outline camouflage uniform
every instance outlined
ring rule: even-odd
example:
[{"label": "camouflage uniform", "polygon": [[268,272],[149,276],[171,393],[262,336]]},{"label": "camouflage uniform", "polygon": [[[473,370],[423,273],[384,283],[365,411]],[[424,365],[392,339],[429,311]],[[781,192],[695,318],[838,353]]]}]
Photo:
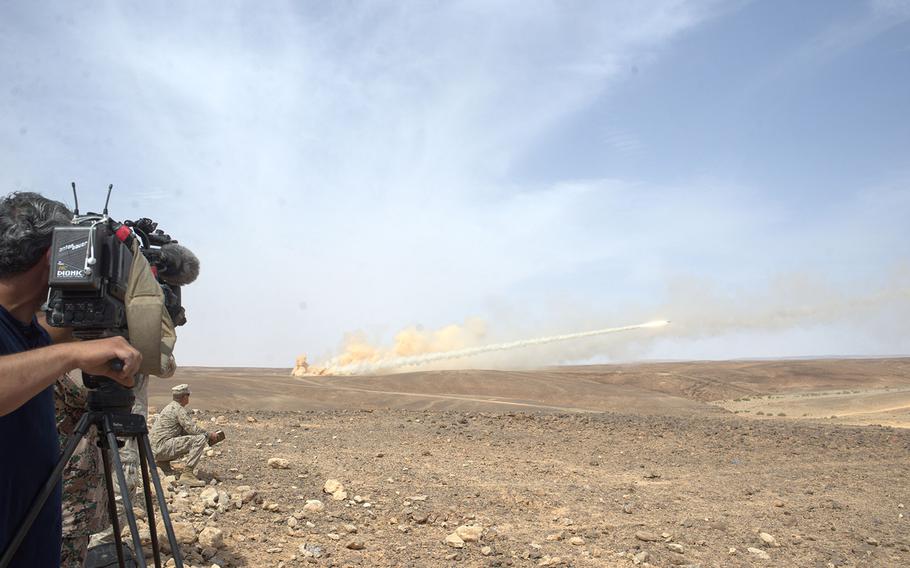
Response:
[{"label": "camouflage uniform", "polygon": [[[107,517],[107,498],[105,490],[101,452],[96,443],[97,437],[95,429],[91,428],[88,435],[81,440],[63,471],[62,536],[61,568],[82,568],[90,535],[100,529]],[[87,389],[68,375],[63,375],[54,385],[57,430],[61,449],[73,434],[77,423],[85,411]]]},{"label": "camouflage uniform", "polygon": [[198,427],[183,406],[178,401],[172,401],[160,412],[150,435],[150,442],[157,461],[168,462],[186,456],[186,468],[191,471],[199,462],[208,443],[208,435],[206,431]]},{"label": "camouflage uniform", "polygon": [[[121,461],[123,465],[127,483],[131,491],[135,490],[141,483],[140,461],[138,443],[135,438],[124,439],[124,445],[119,452]],[[131,413],[142,415],[147,421],[148,417],[148,375],[138,374],[134,376],[135,384],[132,391],[135,398]],[[115,488],[118,495],[117,501],[119,507],[119,486]]]},{"label": "camouflage uniform", "polygon": [[[142,494],[140,465],[138,445],[134,438],[123,440],[124,444],[119,453],[132,503],[144,508],[144,498]],[[148,418],[148,375],[138,374],[134,376],[135,384],[132,389],[135,399],[131,412]],[[106,516],[101,526],[102,530],[96,528],[90,542],[91,547],[104,543],[114,543],[113,528]],[[117,507],[119,525],[122,529],[128,526],[126,516],[123,509],[120,487],[115,477],[114,479],[115,502]]]}]

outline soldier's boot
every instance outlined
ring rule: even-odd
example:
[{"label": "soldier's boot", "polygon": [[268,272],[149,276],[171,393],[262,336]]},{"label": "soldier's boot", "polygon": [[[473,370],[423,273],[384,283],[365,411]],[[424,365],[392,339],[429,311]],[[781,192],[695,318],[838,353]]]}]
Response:
[{"label": "soldier's boot", "polygon": [[160,461],[156,460],[156,465],[161,471],[167,475],[170,475],[174,473],[174,471],[170,464],[170,461]]},{"label": "soldier's boot", "polygon": [[206,485],[206,483],[195,476],[192,470],[186,470],[180,475],[179,482],[184,484],[190,487],[202,487]]}]

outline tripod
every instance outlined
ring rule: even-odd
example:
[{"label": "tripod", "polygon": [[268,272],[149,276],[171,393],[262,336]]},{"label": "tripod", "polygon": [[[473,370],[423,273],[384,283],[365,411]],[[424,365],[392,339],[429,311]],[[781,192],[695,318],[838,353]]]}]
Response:
[{"label": "tripod", "polygon": [[109,514],[120,568],[126,568],[112,477],[112,468],[116,473],[123,507],[130,530],[137,564],[141,568],[147,568],[122,462],[119,455],[117,437],[133,438],[137,441],[151,544],[156,568],[162,568],[149,477],[154,484],[160,512],[175,563],[177,568],[183,568],[182,556],[172,526],[150,443],[145,419],[142,415],[129,413],[135,398],[129,390],[104,377],[84,375],[84,383],[94,389],[88,392],[88,411],[81,417],[58,462],[27,513],[25,518],[0,560],[0,568],[8,568],[15,554],[54,488],[61,478],[63,470],[79,443],[94,425],[99,435],[98,444],[102,452]]}]

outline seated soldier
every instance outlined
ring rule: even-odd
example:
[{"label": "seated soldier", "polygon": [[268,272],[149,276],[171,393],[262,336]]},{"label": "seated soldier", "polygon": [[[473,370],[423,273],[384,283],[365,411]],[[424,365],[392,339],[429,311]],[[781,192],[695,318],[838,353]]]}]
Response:
[{"label": "seated soldier", "polygon": [[186,383],[171,388],[174,401],[168,404],[159,414],[150,433],[150,442],[158,465],[164,472],[170,472],[170,461],[186,456],[186,467],[180,477],[180,481],[191,486],[201,486],[206,484],[195,476],[193,470],[200,460],[207,445],[211,445],[223,439],[223,434],[216,432],[209,433],[197,426],[185,408],[189,402],[190,390]]}]

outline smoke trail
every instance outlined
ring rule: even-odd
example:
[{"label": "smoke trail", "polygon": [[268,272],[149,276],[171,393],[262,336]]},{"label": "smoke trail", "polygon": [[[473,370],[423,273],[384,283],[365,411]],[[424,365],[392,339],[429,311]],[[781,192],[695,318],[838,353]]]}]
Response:
[{"label": "smoke trail", "polygon": [[334,366],[331,362],[318,374],[366,374],[427,364],[432,362],[470,357],[485,353],[510,350],[565,341],[640,329],[656,328],[668,325],[669,321],[659,320],[641,324],[611,328],[522,340],[456,350],[401,357],[395,357],[374,361],[365,361],[356,363]]}]

